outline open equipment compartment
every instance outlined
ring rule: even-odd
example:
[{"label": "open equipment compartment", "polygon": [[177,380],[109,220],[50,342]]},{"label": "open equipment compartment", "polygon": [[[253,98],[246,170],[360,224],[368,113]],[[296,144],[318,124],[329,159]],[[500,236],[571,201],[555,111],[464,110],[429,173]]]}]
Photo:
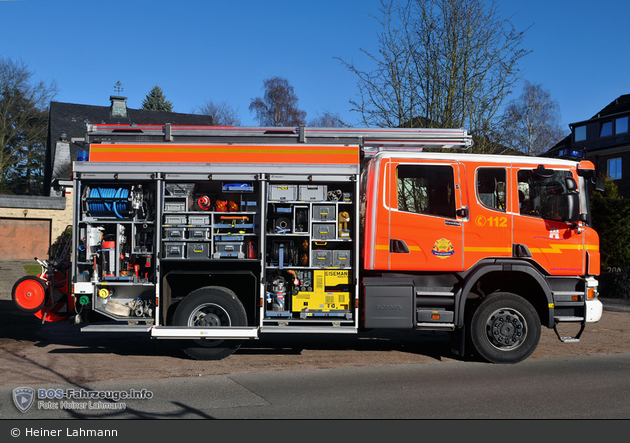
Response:
[{"label": "open equipment compartment", "polygon": [[311,175],[308,181],[298,176],[271,177],[268,186],[266,205],[267,209],[266,240],[266,275],[264,325],[284,326],[288,331],[311,325],[356,326],[357,291],[356,278],[351,269],[355,269],[358,243],[358,209],[352,196],[357,195],[357,179],[351,176],[323,176]]},{"label": "open equipment compartment", "polygon": [[104,173],[81,173],[81,180],[76,182],[75,205],[74,257],[75,293],[90,296],[93,310],[113,320],[134,323],[152,324],[155,318],[156,248],[157,184],[152,174],[116,174]]}]

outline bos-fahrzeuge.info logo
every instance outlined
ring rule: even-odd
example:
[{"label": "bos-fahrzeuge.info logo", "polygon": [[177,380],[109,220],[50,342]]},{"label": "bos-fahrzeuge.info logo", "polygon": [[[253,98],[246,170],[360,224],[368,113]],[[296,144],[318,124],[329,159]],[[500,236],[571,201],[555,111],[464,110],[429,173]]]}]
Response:
[{"label": "bos-fahrzeuge.info logo", "polygon": [[20,387],[13,390],[13,399],[14,403],[18,410],[24,413],[28,411],[32,405],[35,399],[35,390],[31,388],[27,387]]},{"label": "bos-fahrzeuge.info logo", "polygon": [[152,399],[153,393],[145,389],[139,390],[132,389],[128,391],[117,391],[113,390],[103,391],[95,391],[83,389],[40,389],[36,390],[29,387],[20,387],[13,390],[12,396],[16,408],[23,413],[27,412],[31,408],[33,404],[37,403],[37,409],[44,409],[54,410],[63,409],[126,409],[126,403],[119,400],[146,399]]}]

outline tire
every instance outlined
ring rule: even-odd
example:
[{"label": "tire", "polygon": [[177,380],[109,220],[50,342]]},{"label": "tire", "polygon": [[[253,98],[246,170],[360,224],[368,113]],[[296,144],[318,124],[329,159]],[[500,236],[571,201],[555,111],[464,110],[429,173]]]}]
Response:
[{"label": "tire", "polygon": [[540,339],[541,331],[541,326],[538,314],[532,305],[522,297],[511,293],[494,293],[484,299],[474,313],[470,325],[470,336],[474,347],[481,357],[492,363],[513,364],[524,360],[532,354],[536,348]]},{"label": "tire", "polygon": [[38,277],[30,276],[26,276],[19,279],[14,285],[12,289],[12,300],[19,309],[25,312],[32,313],[40,311],[45,304],[47,297],[48,287],[47,283]]},{"label": "tire", "polygon": [[[179,303],[173,315],[173,325],[194,327],[231,326],[247,326],[247,320],[246,311],[234,292],[226,288],[214,286],[197,289],[192,292]],[[196,339],[194,340],[185,340],[182,344],[182,350],[190,357],[197,360],[220,360],[234,353],[240,346],[243,340],[221,339]]]}]

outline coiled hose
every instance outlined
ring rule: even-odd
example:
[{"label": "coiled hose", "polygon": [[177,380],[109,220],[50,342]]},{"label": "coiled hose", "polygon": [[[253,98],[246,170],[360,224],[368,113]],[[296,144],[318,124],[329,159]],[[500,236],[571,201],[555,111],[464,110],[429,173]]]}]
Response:
[{"label": "coiled hose", "polygon": [[96,187],[90,189],[87,200],[87,204],[88,210],[92,216],[100,216],[105,217],[110,216],[114,216],[119,219],[123,218],[123,214],[128,215],[131,211],[131,205],[129,200],[130,190],[126,188],[106,188]]}]

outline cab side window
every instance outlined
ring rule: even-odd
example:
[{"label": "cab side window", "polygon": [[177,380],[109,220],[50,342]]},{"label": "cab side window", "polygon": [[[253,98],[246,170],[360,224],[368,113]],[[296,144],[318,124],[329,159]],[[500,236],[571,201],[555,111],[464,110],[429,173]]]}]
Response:
[{"label": "cab side window", "polygon": [[504,212],[506,211],[506,180],[507,174],[505,168],[479,168],[477,171],[477,196],[482,205],[491,209]]},{"label": "cab side window", "polygon": [[398,210],[408,212],[456,219],[454,172],[452,166],[442,165],[399,165],[396,170],[398,202]]}]

